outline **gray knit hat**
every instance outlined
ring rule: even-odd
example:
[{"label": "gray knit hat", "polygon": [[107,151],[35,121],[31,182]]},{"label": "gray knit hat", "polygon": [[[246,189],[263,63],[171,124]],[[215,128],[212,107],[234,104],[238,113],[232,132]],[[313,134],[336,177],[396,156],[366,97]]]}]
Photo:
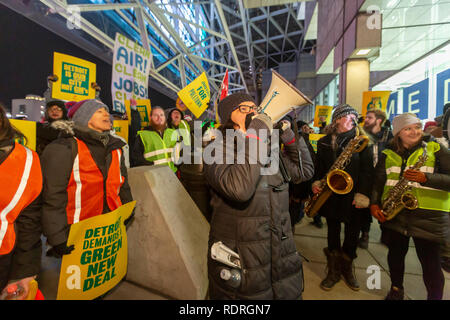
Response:
[{"label": "gray knit hat", "polygon": [[358,113],[354,108],[347,104],[342,104],[335,107],[332,117],[332,122],[334,122],[336,120],[349,114],[354,114],[358,119]]},{"label": "gray knit hat", "polygon": [[409,125],[418,123],[421,124],[421,122],[419,118],[413,113],[404,113],[394,117],[392,124],[393,126],[393,134],[394,136],[398,133],[404,128]]},{"label": "gray knit hat", "polygon": [[254,101],[253,97],[248,94],[244,93],[236,93],[228,96],[219,102],[218,107],[218,112],[221,120],[224,124],[231,116],[231,113],[236,109],[239,104],[245,101],[250,101],[254,102]]},{"label": "gray knit hat", "polygon": [[95,112],[101,108],[105,108],[109,113],[109,108],[105,104],[99,100],[95,99],[86,100],[80,101],[71,107],[68,113],[69,118],[71,118],[74,123],[78,125],[87,127],[90,120]]}]

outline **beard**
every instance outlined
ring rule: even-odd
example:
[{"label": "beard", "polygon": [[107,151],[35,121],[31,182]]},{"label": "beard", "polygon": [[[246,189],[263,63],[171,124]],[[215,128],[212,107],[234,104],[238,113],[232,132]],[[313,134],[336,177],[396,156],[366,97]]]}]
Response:
[{"label": "beard", "polygon": [[376,123],[368,124],[365,123],[363,126],[363,129],[367,132],[372,133],[373,128],[375,127]]},{"label": "beard", "polygon": [[164,131],[165,127],[166,129],[166,124],[152,124],[152,127],[156,130],[161,132]]}]

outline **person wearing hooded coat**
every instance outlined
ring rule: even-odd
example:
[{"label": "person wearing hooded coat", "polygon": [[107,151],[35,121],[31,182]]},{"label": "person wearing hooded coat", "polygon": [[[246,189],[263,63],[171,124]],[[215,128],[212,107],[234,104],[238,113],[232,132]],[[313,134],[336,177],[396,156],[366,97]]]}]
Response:
[{"label": "person wearing hooded coat", "polygon": [[[42,195],[43,202],[42,209],[42,218],[43,232],[52,248],[46,254],[50,256],[60,257],[71,252],[74,248],[66,246],[71,224],[81,221],[90,217],[110,212],[116,209],[120,206],[133,200],[128,182],[127,173],[122,148],[126,143],[110,134],[111,124],[108,107],[98,100],[91,99],[78,102],[70,109],[69,116],[73,121],[56,121],[51,125],[63,131],[61,137],[48,145],[41,156],[41,160],[44,183]],[[77,215],[77,202],[74,195],[81,182],[81,206]],[[75,165],[79,173],[79,184],[74,178]]]},{"label": "person wearing hooded coat", "polygon": [[41,156],[45,148],[49,143],[57,139],[61,131],[51,126],[54,121],[61,120],[68,120],[67,114],[67,110],[63,101],[57,100],[47,101],[45,113],[45,121],[42,123],[36,123],[36,152]]},{"label": "person wearing hooded coat", "polygon": [[[237,93],[226,97],[219,103],[218,110],[223,124],[221,128],[223,137],[215,138],[216,151],[223,155],[223,163],[219,161],[209,164],[205,163],[205,176],[211,188],[211,204],[213,209],[209,239],[208,259],[209,293],[211,299],[301,299],[303,287],[302,259],[297,251],[292,232],[289,213],[289,201],[288,186],[289,178],[298,183],[303,179],[300,167],[299,143],[291,129],[285,127],[280,137],[285,146],[283,152],[280,156],[279,166],[275,167],[275,172],[263,172],[272,163],[264,165],[250,149],[250,139],[261,141],[259,145],[263,152],[270,147],[266,139],[273,126],[270,118],[264,114],[254,115],[256,107],[252,97],[244,93]],[[235,286],[221,277],[222,270],[229,268],[224,264],[211,258],[211,248],[216,242],[221,242],[239,255],[241,267],[241,281],[239,286]],[[226,141],[226,130],[230,130],[236,136],[237,143]],[[233,155],[235,159],[243,155],[243,163],[227,163],[226,158]],[[304,170],[313,171],[312,162],[304,166]],[[244,144],[244,149],[237,149],[240,143]]]}]

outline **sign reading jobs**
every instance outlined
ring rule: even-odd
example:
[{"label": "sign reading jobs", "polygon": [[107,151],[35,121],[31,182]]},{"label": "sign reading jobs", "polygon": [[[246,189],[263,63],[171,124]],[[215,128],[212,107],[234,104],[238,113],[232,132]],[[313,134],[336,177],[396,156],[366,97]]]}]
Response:
[{"label": "sign reading jobs", "polygon": [[74,249],[71,254],[63,256],[60,275],[57,298],[59,300],[91,300],[105,293],[115,287],[125,275],[127,271],[127,243],[126,230],[124,222],[130,215],[137,201],[133,201],[124,205],[117,209],[107,214],[99,215],[79,222],[72,225],[70,231],[68,241],[68,246],[74,245]]},{"label": "sign reading jobs", "polygon": [[151,64],[151,53],[135,42],[132,41],[119,33],[116,33],[113,61],[112,78],[112,82],[111,86],[113,105],[113,110],[125,112],[125,100],[134,99],[148,99],[148,80]]}]

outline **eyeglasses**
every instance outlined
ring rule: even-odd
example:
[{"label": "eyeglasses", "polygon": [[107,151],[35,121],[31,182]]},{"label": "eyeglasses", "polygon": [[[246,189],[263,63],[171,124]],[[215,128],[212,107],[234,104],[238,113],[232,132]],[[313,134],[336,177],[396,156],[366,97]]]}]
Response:
[{"label": "eyeglasses", "polygon": [[258,106],[239,105],[237,108],[239,108],[240,112],[245,113],[251,113],[249,112],[254,111],[259,112],[261,108]]}]

